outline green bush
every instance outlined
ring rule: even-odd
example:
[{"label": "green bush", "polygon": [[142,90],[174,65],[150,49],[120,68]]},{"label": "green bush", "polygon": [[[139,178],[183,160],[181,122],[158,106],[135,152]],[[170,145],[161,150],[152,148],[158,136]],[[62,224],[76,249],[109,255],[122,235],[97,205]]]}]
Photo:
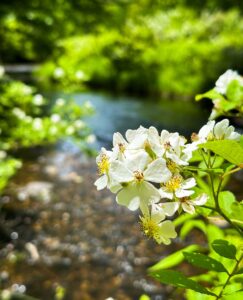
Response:
[{"label": "green bush", "polygon": [[66,103],[64,99],[57,99],[55,103],[49,103],[42,95],[34,93],[34,89],[24,83],[12,80],[3,76],[0,80],[0,93],[1,97],[0,108],[0,191],[4,188],[8,180],[15,172],[17,168],[21,166],[20,161],[14,158],[14,153],[21,148],[54,143],[58,140],[66,136],[72,137],[79,141],[81,147],[85,148],[85,141],[90,137],[90,131],[82,118],[91,114],[93,110],[89,103],[79,106],[69,99]]}]

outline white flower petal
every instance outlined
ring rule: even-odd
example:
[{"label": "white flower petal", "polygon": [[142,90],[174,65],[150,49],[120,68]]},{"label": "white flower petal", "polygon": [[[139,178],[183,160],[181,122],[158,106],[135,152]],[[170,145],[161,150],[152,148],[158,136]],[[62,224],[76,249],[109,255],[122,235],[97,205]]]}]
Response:
[{"label": "white flower petal", "polygon": [[170,221],[169,220],[162,222],[160,225],[160,231],[161,235],[165,237],[166,238],[174,238],[178,235],[177,234],[175,230],[175,227],[173,223]]},{"label": "white flower petal", "polygon": [[106,187],[108,183],[108,179],[107,175],[104,175],[102,176],[96,180],[94,184],[97,188],[97,190],[101,190],[105,188]]},{"label": "white flower petal", "polygon": [[173,195],[174,196],[172,192],[167,192],[163,187],[159,189],[159,191],[161,198],[172,199],[173,199]]},{"label": "white flower petal", "polygon": [[164,211],[165,215],[170,216],[174,215],[175,213],[178,209],[180,205],[180,203],[178,202],[167,202],[165,203],[161,203],[160,205],[161,207]]},{"label": "white flower petal", "polygon": [[118,204],[128,207],[128,209],[132,210],[133,211],[138,209],[140,204],[140,199],[137,193],[136,187],[135,189],[133,185],[128,185],[128,186],[122,189],[117,195],[116,200]]},{"label": "white flower petal", "polygon": [[181,185],[181,189],[188,189],[193,187],[196,186],[196,182],[194,178],[192,177],[193,178],[189,178],[184,181],[183,182]]},{"label": "white flower petal", "polygon": [[207,202],[208,198],[209,197],[205,194],[202,194],[196,198],[192,200],[190,200],[190,203],[193,205],[203,205]]},{"label": "white flower petal", "polygon": [[164,159],[156,159],[156,160],[149,164],[147,169],[145,170],[144,175],[144,176],[146,180],[154,182],[159,183],[165,182],[169,180],[171,176],[171,172],[169,170],[166,166],[166,163]]},{"label": "white flower petal", "polygon": [[148,154],[144,151],[141,151],[137,153],[130,157],[126,160],[126,164],[127,168],[133,172],[136,171],[143,171],[148,164],[149,160],[150,159]]},{"label": "white flower petal", "polygon": [[133,172],[130,171],[125,165],[125,164],[119,161],[113,161],[110,166],[110,177],[116,181],[120,183],[125,182],[129,182],[133,180],[134,178]]},{"label": "white flower petal", "polygon": [[193,194],[194,192],[195,191],[191,190],[178,189],[177,191],[176,189],[175,195],[179,198],[187,197]]},{"label": "white flower petal", "polygon": [[195,210],[193,205],[188,202],[183,202],[182,205],[182,209],[186,212],[190,214],[196,213],[195,212]]}]

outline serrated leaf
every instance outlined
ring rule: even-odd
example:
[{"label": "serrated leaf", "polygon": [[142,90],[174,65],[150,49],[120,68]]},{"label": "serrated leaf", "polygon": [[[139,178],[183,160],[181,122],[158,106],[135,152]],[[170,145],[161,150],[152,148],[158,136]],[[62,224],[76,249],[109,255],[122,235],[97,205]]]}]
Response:
[{"label": "serrated leaf", "polygon": [[191,264],[197,267],[203,268],[212,271],[220,272],[224,272],[228,273],[223,264],[216,260],[210,257],[200,253],[191,253],[183,252],[183,254],[186,260]]},{"label": "serrated leaf", "polygon": [[212,141],[199,145],[200,148],[204,148],[212,151],[226,160],[230,162],[235,165],[243,167],[243,149],[240,144],[233,140],[221,140],[219,141]]},{"label": "serrated leaf", "polygon": [[165,284],[170,284],[177,287],[181,288],[190,289],[200,293],[210,295],[215,295],[209,291],[204,287],[195,281],[192,280],[188,278],[183,274],[180,272],[172,270],[160,270],[150,274],[152,277]]},{"label": "serrated leaf", "polygon": [[231,259],[235,259],[236,251],[237,251],[235,246],[233,244],[229,244],[229,242],[225,240],[219,239],[212,241],[211,245],[215,252],[219,254],[221,256]]},{"label": "serrated leaf", "polygon": [[185,247],[185,248],[175,252],[168,256],[167,256],[151,267],[149,269],[150,272],[152,272],[163,269],[167,269],[175,266],[182,262],[184,259],[184,257],[182,251],[192,252],[200,249],[200,246],[198,245],[191,245],[187,247]]}]

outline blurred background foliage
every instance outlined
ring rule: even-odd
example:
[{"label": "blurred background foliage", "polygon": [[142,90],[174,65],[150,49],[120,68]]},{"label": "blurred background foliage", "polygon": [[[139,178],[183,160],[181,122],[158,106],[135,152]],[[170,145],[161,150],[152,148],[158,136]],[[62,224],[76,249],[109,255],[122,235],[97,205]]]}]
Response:
[{"label": "blurred background foliage", "polygon": [[28,62],[41,64],[36,74],[39,82],[50,88],[54,83],[65,89],[78,90],[87,86],[125,91],[141,94],[149,94],[192,97],[196,93],[202,92],[210,88],[217,77],[229,68],[236,69],[242,74],[243,50],[243,41],[241,37],[243,30],[242,12],[243,4],[241,0],[227,1],[213,0],[209,1],[189,0],[171,0],[161,1],[143,0],[135,1],[125,0],[103,1],[97,0],[91,1],[87,0],[19,1],[1,1],[0,10],[0,37],[1,41],[0,58],[3,63]]}]

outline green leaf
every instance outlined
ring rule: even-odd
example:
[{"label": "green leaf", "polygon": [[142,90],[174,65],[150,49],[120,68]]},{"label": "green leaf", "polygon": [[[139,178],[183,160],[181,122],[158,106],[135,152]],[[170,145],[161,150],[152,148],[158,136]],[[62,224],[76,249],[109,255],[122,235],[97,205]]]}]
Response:
[{"label": "green leaf", "polygon": [[235,165],[243,167],[243,148],[240,144],[235,141],[231,140],[222,140],[218,141],[212,141],[199,145],[200,148],[205,148],[212,151],[226,160],[230,162]]},{"label": "green leaf", "polygon": [[235,259],[236,251],[237,251],[235,246],[233,244],[229,244],[229,242],[225,240],[219,239],[212,241],[211,245],[215,252],[216,252],[221,256],[231,259]]},{"label": "green leaf", "polygon": [[197,267],[203,268],[212,271],[220,272],[224,272],[228,273],[224,266],[218,261],[210,257],[203,254],[197,253],[191,253],[183,252],[183,254],[186,260],[191,264]]},{"label": "green leaf", "polygon": [[150,300],[150,297],[144,294],[140,296],[139,300]]},{"label": "green leaf", "polygon": [[173,253],[171,255],[167,256],[151,267],[149,268],[149,272],[152,272],[173,267],[177,265],[183,261],[184,259],[184,257],[182,251],[186,251],[190,252],[201,249],[200,248],[200,246],[195,244],[196,245],[191,245]]},{"label": "green leaf", "polygon": [[238,80],[232,80],[229,84],[227,88],[226,95],[228,99],[229,100],[237,104],[240,104],[243,99],[243,88],[241,84]]},{"label": "green leaf", "polygon": [[233,294],[228,295],[224,295],[222,298],[222,300],[242,300],[243,298],[243,290],[239,290],[241,291],[234,292]]},{"label": "green leaf", "polygon": [[172,270],[160,270],[158,271],[150,274],[152,277],[165,284],[170,284],[172,285],[180,288],[191,289],[197,292],[204,294],[211,295],[215,295],[209,291],[204,287],[195,281],[192,280],[188,278],[183,274],[180,272]]},{"label": "green leaf", "polygon": [[224,99],[224,97],[214,89],[209,90],[208,92],[201,94],[196,95],[195,99],[196,101],[200,101],[202,99],[207,98],[212,100],[215,99]]},{"label": "green leaf", "polygon": [[189,220],[188,222],[184,223],[181,229],[180,234],[181,239],[184,239],[193,228],[197,228],[201,230],[201,231],[205,233],[206,231],[206,226],[204,222],[200,220]]},{"label": "green leaf", "polygon": [[243,267],[241,268],[236,272],[232,275],[239,275],[243,274]]},{"label": "green leaf", "polygon": [[228,215],[230,215],[232,212],[232,204],[236,202],[236,200],[234,194],[229,191],[223,191],[219,193],[219,200],[220,208]]}]

